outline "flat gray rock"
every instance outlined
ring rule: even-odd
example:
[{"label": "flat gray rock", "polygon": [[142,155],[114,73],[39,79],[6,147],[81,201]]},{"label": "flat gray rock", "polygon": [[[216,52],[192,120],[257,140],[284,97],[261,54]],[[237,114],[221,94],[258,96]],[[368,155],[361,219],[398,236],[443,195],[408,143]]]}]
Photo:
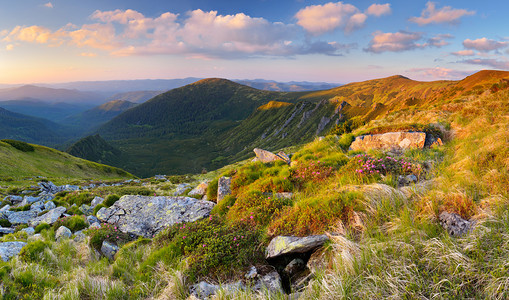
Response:
[{"label": "flat gray rock", "polygon": [[178,223],[191,222],[207,217],[215,204],[209,201],[198,200],[190,197],[139,196],[134,195],[124,195],[114,205],[108,208],[103,207],[97,213],[97,218],[102,222],[106,222],[117,226],[122,232],[144,237],[151,238],[165,227]]},{"label": "flat gray rock", "polygon": [[59,219],[66,210],[66,208],[64,207],[58,207],[51,210],[45,214],[41,216],[34,218],[30,223],[30,225],[35,227],[36,226],[41,223],[53,224],[55,222]]},{"label": "flat gray rock", "polygon": [[9,213],[8,218],[9,222],[14,225],[23,224],[28,224],[32,219],[36,218],[38,214],[41,211],[35,210],[31,210],[29,211],[25,211],[13,212]]},{"label": "flat gray rock", "polygon": [[313,236],[302,237],[284,236],[278,236],[272,239],[266,250],[266,258],[268,259],[277,257],[283,255],[287,254],[300,253],[305,253],[315,249],[322,246],[329,238],[325,235],[315,235]]},{"label": "flat gray rock", "polygon": [[15,232],[15,229],[13,228],[8,228],[0,227],[0,234],[10,234]]},{"label": "flat gray rock", "polygon": [[18,255],[22,249],[26,244],[25,242],[3,242],[5,243],[0,243],[0,257],[1,257],[3,261],[7,261],[14,256]]},{"label": "flat gray rock", "polygon": [[439,220],[443,228],[452,236],[458,237],[467,233],[472,229],[473,223],[463,219],[457,214],[453,213],[449,213],[444,211],[439,216]]}]

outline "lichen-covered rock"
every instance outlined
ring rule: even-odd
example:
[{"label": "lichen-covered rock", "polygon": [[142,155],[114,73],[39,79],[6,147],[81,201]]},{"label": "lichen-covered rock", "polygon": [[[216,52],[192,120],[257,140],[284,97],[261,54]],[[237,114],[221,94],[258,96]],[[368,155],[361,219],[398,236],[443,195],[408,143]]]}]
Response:
[{"label": "lichen-covered rock", "polygon": [[86,219],[88,224],[90,225],[96,223],[100,223],[97,217],[90,215],[91,216],[87,216]]},{"label": "lichen-covered rock", "polygon": [[253,150],[256,155],[256,157],[259,161],[263,163],[267,163],[276,161],[280,160],[290,164],[290,158],[283,152],[282,151],[277,154],[275,154],[269,151],[258,148],[256,148]]},{"label": "lichen-covered rock", "polygon": [[49,201],[45,203],[45,205],[44,209],[47,210],[51,210],[55,208],[56,208],[56,206],[54,202],[53,201]]},{"label": "lichen-covered rock", "polygon": [[444,211],[439,215],[439,219],[442,226],[450,235],[455,237],[463,235],[467,233],[471,230],[473,223],[463,219],[457,214],[453,213],[449,213]]},{"label": "lichen-covered rock", "polygon": [[278,293],[283,293],[283,292],[280,275],[275,271],[274,271],[262,276],[260,276],[259,281],[255,284],[254,289],[256,290],[260,290],[264,287],[271,292]]},{"label": "lichen-covered rock", "polygon": [[62,239],[70,238],[72,235],[72,231],[68,228],[64,226],[60,226],[57,230],[55,234],[55,239],[58,241]]},{"label": "lichen-covered rock", "polygon": [[218,181],[218,187],[217,198],[217,202],[221,201],[227,195],[231,194],[231,178],[229,177],[220,177]]},{"label": "lichen-covered rock", "polygon": [[278,236],[272,239],[266,250],[266,258],[268,259],[275,258],[282,255],[297,253],[305,253],[313,250],[321,246],[330,239],[325,235],[315,235],[313,236],[302,237],[284,236]]},{"label": "lichen-covered rock", "polygon": [[426,133],[422,132],[389,132],[389,133],[358,136],[350,146],[352,150],[359,151],[366,151],[371,149],[390,150],[395,151],[413,149],[423,149],[426,138]]},{"label": "lichen-covered rock", "polygon": [[18,255],[22,249],[26,244],[25,242],[3,242],[5,243],[0,243],[0,256],[3,261],[7,261],[14,256]]},{"label": "lichen-covered rock", "polygon": [[83,214],[87,215],[91,215],[93,212],[93,208],[91,206],[84,204],[82,204],[79,208],[79,209]]},{"label": "lichen-covered rock", "polygon": [[31,210],[29,211],[10,212],[8,215],[8,219],[10,223],[14,225],[23,224],[28,224],[32,219],[36,218],[38,214],[41,211],[37,210]]},{"label": "lichen-covered rock", "polygon": [[9,195],[4,198],[4,201],[9,201],[13,203],[23,202],[21,201],[23,201],[23,197],[21,196],[13,195]]},{"label": "lichen-covered rock", "polygon": [[208,186],[208,182],[201,182],[201,183],[188,193],[188,195],[193,196],[202,196],[206,194]]},{"label": "lichen-covered rock", "polygon": [[92,209],[96,206],[100,204],[104,201],[104,198],[103,198],[96,196],[91,202],[90,206]]},{"label": "lichen-covered rock", "polygon": [[45,205],[43,201],[37,201],[32,204],[30,209],[33,210],[41,210],[41,211],[45,209]]},{"label": "lichen-covered rock", "polygon": [[53,224],[54,223],[59,219],[66,210],[66,208],[61,206],[53,209],[41,216],[37,217],[30,221],[30,225],[35,227],[36,226],[41,223]]},{"label": "lichen-covered rock", "polygon": [[114,255],[118,252],[119,248],[118,246],[107,241],[103,241],[101,248],[101,253],[106,257],[111,260],[114,260]]},{"label": "lichen-covered rock", "polygon": [[190,184],[186,183],[183,183],[178,185],[175,192],[174,191],[174,196],[178,196],[184,194],[187,190],[191,189],[191,188]]},{"label": "lichen-covered rock", "polygon": [[0,234],[10,234],[15,232],[15,229],[13,228],[8,228],[0,227]]},{"label": "lichen-covered rock", "polygon": [[208,216],[215,204],[213,202],[200,200],[188,197],[139,196],[131,195],[124,195],[114,205],[108,208],[101,208],[96,215],[101,222],[105,222],[116,225],[120,231],[138,236],[148,237],[152,237],[166,226],[170,226],[177,223],[188,222],[192,222]]},{"label": "lichen-covered rock", "polygon": [[21,230],[22,231],[26,232],[28,236],[34,235],[35,234],[35,230],[34,227],[28,227]]}]

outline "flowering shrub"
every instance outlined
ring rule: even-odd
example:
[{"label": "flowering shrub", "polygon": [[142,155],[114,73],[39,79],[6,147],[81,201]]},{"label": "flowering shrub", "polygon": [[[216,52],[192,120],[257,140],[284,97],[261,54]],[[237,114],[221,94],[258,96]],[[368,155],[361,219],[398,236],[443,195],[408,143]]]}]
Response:
[{"label": "flowering shrub", "polygon": [[303,163],[299,164],[297,168],[293,170],[292,176],[296,182],[305,182],[310,181],[317,182],[322,181],[330,176],[334,172],[334,168],[325,164],[320,161],[309,161],[311,162]]},{"label": "flowering shrub", "polygon": [[386,156],[378,159],[366,154],[359,155],[358,155],[353,158],[354,164],[356,164],[356,168],[355,172],[361,175],[378,175],[376,174],[384,175],[391,174],[398,175],[419,174],[423,171],[419,164],[412,163],[408,161],[403,158],[397,159],[390,156]]},{"label": "flowering shrub", "polygon": [[90,237],[89,245],[95,249],[99,251],[101,248],[103,241],[107,241],[115,244],[119,247],[128,242],[130,239],[129,235],[120,231],[117,227],[109,224],[101,224],[101,228],[92,228],[87,231]]},{"label": "flowering shrub", "polygon": [[259,191],[251,191],[245,195],[240,196],[229,210],[227,214],[227,219],[236,222],[242,222],[249,220],[258,225],[265,226],[273,219],[273,215],[279,213],[283,208],[292,204],[292,201],[288,199],[279,199],[273,196],[267,196]]},{"label": "flowering shrub", "polygon": [[61,218],[58,220],[53,224],[53,227],[56,231],[60,226],[64,226],[68,228],[73,232],[75,232],[83,229],[87,227],[87,224],[84,216],[73,215],[68,217]]}]

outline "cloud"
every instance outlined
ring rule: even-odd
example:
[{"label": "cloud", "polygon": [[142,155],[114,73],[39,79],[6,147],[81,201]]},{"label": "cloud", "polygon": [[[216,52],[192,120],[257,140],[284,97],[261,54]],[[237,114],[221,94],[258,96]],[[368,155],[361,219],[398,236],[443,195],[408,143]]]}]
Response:
[{"label": "cloud", "polygon": [[449,44],[446,40],[454,37],[448,34],[440,34],[426,40],[426,42],[418,43],[424,37],[422,33],[414,32],[401,31],[393,33],[384,33],[380,31],[373,32],[373,37],[368,46],[364,51],[376,53],[389,52],[399,52],[417,49],[421,49],[431,47],[435,47],[439,48]]},{"label": "cloud", "polygon": [[50,2],[47,3],[43,5],[48,8],[53,8],[53,4]]},{"label": "cloud", "polygon": [[51,30],[41,26],[31,26],[27,27],[17,26],[2,40],[7,42],[16,41],[31,42],[44,44],[49,42],[51,40],[55,38]]},{"label": "cloud", "polygon": [[472,50],[460,50],[462,51],[453,52],[450,54],[457,56],[474,56],[475,54],[476,53]]},{"label": "cloud", "polygon": [[378,17],[385,15],[391,14],[392,10],[391,12],[390,4],[388,3],[384,4],[373,4],[370,6],[368,8],[365,12],[366,14],[371,15]]},{"label": "cloud", "polygon": [[424,78],[433,79],[454,79],[463,78],[471,74],[471,72],[462,71],[456,70],[440,67],[436,67],[434,68],[413,68],[407,71],[409,72],[419,74]]},{"label": "cloud", "polygon": [[14,49],[14,45],[13,44],[10,44],[6,45],[5,49],[6,51],[10,51]]},{"label": "cloud", "polygon": [[98,55],[95,53],[88,52],[87,52],[80,53],[80,56],[87,57],[95,57]]},{"label": "cloud", "polygon": [[455,9],[449,6],[445,6],[442,8],[437,10],[435,2],[427,2],[426,7],[421,13],[421,17],[413,17],[408,20],[422,26],[427,25],[433,23],[444,23],[455,24],[459,23],[459,19],[464,16],[474,15],[476,11],[469,11],[465,9]]},{"label": "cloud", "polygon": [[454,38],[452,35],[448,34],[440,34],[438,35],[433,37],[429,39],[428,39],[427,43],[422,46],[426,47],[427,46],[440,48],[441,47],[448,45],[450,44],[445,40]]},{"label": "cloud", "polygon": [[509,61],[505,60],[489,59],[481,59],[475,58],[477,59],[471,59],[467,60],[459,61],[459,63],[463,63],[470,64],[487,66],[493,68],[507,70],[509,69]]},{"label": "cloud", "polygon": [[477,50],[481,52],[488,52],[493,50],[497,50],[508,46],[508,42],[499,42],[494,40],[489,39],[485,38],[486,37],[474,40],[467,39],[463,41],[463,46],[468,49],[473,49]]},{"label": "cloud", "polygon": [[347,33],[362,27],[367,18],[365,14],[361,13],[358,8],[350,4],[345,4],[341,2],[334,3],[330,2],[322,5],[314,5],[308,6],[298,11],[294,17],[298,20],[297,24],[313,35],[320,35],[340,28],[344,29]]}]

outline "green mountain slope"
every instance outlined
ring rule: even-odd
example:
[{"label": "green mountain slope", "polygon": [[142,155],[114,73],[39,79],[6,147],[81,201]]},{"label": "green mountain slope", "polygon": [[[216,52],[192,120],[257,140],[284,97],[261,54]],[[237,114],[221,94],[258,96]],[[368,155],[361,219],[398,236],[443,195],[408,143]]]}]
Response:
[{"label": "green mountain slope", "polygon": [[26,177],[42,176],[50,178],[66,178],[66,180],[81,179],[102,179],[125,178],[132,178],[133,176],[121,169],[104,165],[78,158],[66,153],[42,146],[29,144],[28,148],[26,143],[7,140],[2,140],[0,143],[0,176],[18,179]]},{"label": "green mountain slope", "polygon": [[59,102],[60,103],[49,103],[41,101],[29,100],[14,100],[10,101],[0,101],[0,107],[4,108],[10,111],[22,114],[50,120],[54,122],[58,122],[72,115],[75,115],[93,107],[93,105],[87,104],[75,104]]},{"label": "green mountain slope", "polygon": [[66,152],[74,156],[93,161],[110,165],[117,165],[121,164],[122,160],[122,155],[121,151],[115,148],[109,144],[97,134],[98,135],[88,136],[78,141],[69,147]]}]

